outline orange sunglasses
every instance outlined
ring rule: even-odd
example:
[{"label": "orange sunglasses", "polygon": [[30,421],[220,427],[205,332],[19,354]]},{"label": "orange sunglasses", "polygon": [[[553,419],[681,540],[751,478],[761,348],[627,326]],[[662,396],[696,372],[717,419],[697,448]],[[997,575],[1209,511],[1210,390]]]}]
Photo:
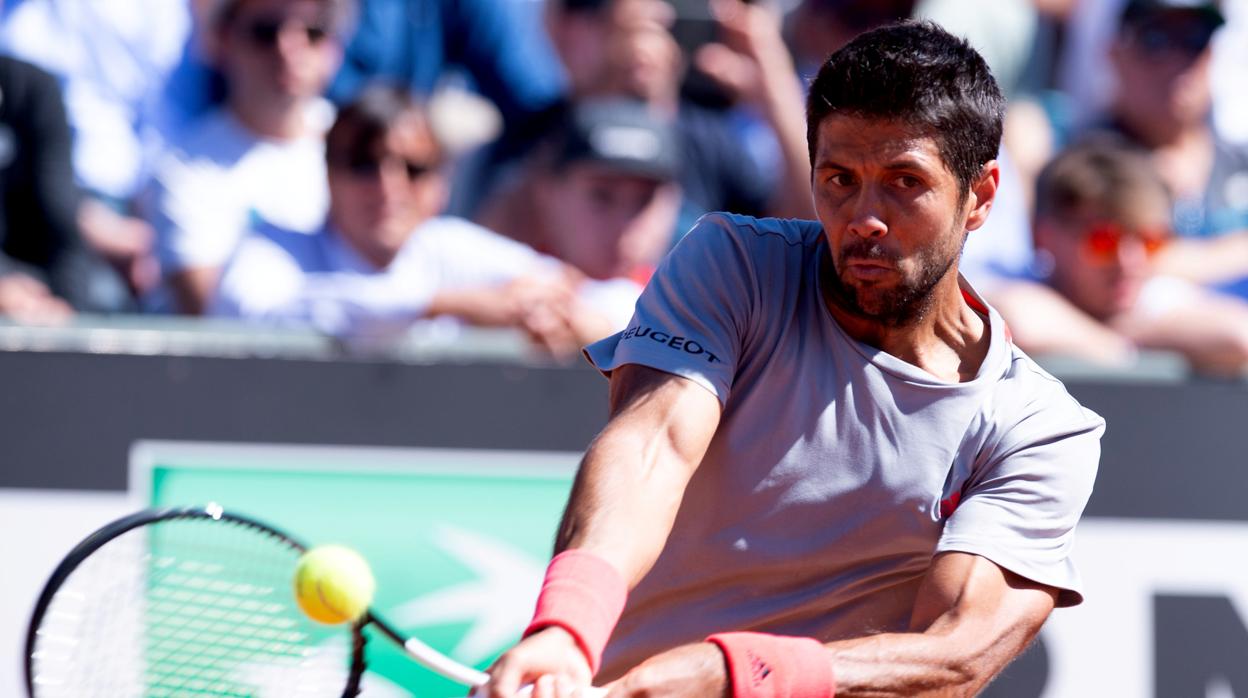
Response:
[{"label": "orange sunglasses", "polygon": [[1140,243],[1147,257],[1152,258],[1169,243],[1170,234],[1169,230],[1151,230],[1128,233],[1119,225],[1112,223],[1105,223],[1090,227],[1083,235],[1083,247],[1092,258],[1102,262],[1111,261],[1117,256],[1125,238],[1133,238]]}]

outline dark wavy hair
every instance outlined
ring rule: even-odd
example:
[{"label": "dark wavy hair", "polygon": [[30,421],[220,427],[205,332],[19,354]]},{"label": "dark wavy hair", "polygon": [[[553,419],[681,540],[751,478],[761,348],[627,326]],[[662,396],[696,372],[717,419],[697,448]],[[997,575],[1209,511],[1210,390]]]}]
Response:
[{"label": "dark wavy hair", "polygon": [[[358,0],[320,0],[323,4],[326,17],[330,24],[329,29],[341,41],[346,41],[356,27],[359,13]],[[221,30],[229,26],[236,18],[243,0],[209,0],[207,17],[209,25]]]},{"label": "dark wavy hair", "polygon": [[1114,137],[1093,137],[1069,146],[1049,161],[1038,176],[1035,189],[1034,216],[1035,221],[1052,220],[1068,224],[1075,222],[1079,216],[1092,214],[1107,217],[1119,222],[1131,220],[1132,213],[1141,209],[1141,204],[1151,201],[1162,201],[1168,208],[1172,203],[1171,192],[1145,151]]},{"label": "dark wavy hair", "polygon": [[326,161],[332,167],[346,165],[352,158],[361,156],[386,138],[387,134],[402,123],[410,123],[424,131],[437,146],[439,159],[443,156],[441,141],[431,123],[425,105],[404,87],[386,83],[373,83],[364,88],[353,101],[340,110],[332,126],[326,134]]},{"label": "dark wavy hair", "polygon": [[945,166],[957,177],[963,198],[969,191],[970,184],[987,162],[997,157],[1001,139],[1005,100],[984,59],[968,43],[929,21],[903,21],[865,32],[831,55],[821,68],[811,86],[807,102],[807,140],[812,167],[816,154],[819,125],[831,114],[901,122],[922,129],[935,139]]}]

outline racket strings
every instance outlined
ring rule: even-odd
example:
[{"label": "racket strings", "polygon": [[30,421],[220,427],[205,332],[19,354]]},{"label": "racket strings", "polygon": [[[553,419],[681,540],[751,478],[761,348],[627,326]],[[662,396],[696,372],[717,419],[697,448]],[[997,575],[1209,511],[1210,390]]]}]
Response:
[{"label": "racket strings", "polygon": [[341,696],[348,672],[351,634],[310,622],[294,604],[290,577],[300,550],[262,530],[210,519],[174,519],[135,529],[107,543],[88,558],[72,573],[59,590],[39,631],[35,660],[37,696],[128,696]]},{"label": "racket strings", "polygon": [[131,540],[123,538],[109,542],[101,552],[86,559],[61,588],[52,601],[37,633],[34,684],[37,695],[44,696],[142,695],[139,616],[141,599],[131,593],[141,582],[140,554]]},{"label": "racket strings", "polygon": [[304,634],[299,631],[297,619],[285,614],[288,606],[276,593],[294,555],[273,557],[274,550],[248,549],[249,545],[263,541],[233,535],[228,539],[214,529],[203,528],[202,532],[213,531],[214,540],[195,539],[193,559],[163,553],[167,550],[179,551],[185,543],[178,527],[166,526],[153,530],[153,583],[148,590],[147,657],[152,667],[168,668],[168,674],[149,672],[154,689],[203,690],[208,686],[221,686],[229,677],[231,668],[242,665],[255,655],[300,658]]}]

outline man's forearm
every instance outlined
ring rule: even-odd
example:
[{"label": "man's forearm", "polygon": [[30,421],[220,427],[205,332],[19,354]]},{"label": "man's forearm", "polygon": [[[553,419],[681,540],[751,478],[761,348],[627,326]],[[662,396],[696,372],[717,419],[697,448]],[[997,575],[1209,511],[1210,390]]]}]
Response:
[{"label": "man's forearm", "polygon": [[779,189],[773,197],[772,207],[776,215],[799,218],[814,218],[814,211],[810,191],[811,172],[806,140],[805,122],[802,118],[804,99],[796,73],[787,53],[782,52],[768,62],[772,65],[764,65],[766,87],[763,92],[763,104],[760,105],[776,137],[781,156],[782,172]]},{"label": "man's forearm", "polygon": [[1056,591],[1005,571],[986,559],[972,554],[952,553],[938,556],[920,591],[910,623],[912,632],[876,634],[827,644],[836,679],[838,698],[894,696],[973,696],[1030,643],[1055,605]]},{"label": "man's forearm", "polygon": [[984,686],[1030,642],[1036,632],[1021,628],[1000,639],[983,634],[976,641],[958,640],[941,634],[919,633],[883,634],[828,644],[829,658],[836,676],[837,698],[924,696],[972,696]]},{"label": "man's forearm", "polygon": [[556,544],[557,554],[548,567],[530,630],[539,633],[553,625],[567,632],[587,660],[592,675],[599,669],[603,650],[625,605],[628,591],[648,573],[666,543],[686,485],[706,446],[702,428],[693,428],[694,439],[683,433],[691,423],[682,415],[706,409],[707,396],[701,388],[680,389],[681,379],[635,368],[625,370],[622,389],[613,378],[612,396],[615,415],[589,448],[579,470]]},{"label": "man's forearm", "polygon": [[1158,271],[1163,274],[1176,276],[1204,284],[1215,284],[1235,280],[1248,275],[1248,230],[1241,230],[1211,238],[1185,238],[1177,240],[1164,251],[1157,261]]}]

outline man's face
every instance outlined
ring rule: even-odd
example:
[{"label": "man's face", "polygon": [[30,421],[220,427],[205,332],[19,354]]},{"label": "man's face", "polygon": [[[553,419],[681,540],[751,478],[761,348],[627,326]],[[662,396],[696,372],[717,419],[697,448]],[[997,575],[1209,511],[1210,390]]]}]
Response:
[{"label": "man's face", "polygon": [[[374,143],[362,144],[353,150],[341,143],[330,145],[347,151],[329,153],[329,186],[331,201],[330,218],[339,232],[355,250],[379,268],[387,267],[417,227],[440,212],[445,202],[446,192],[445,176],[440,169],[440,150],[428,130],[418,123],[410,120],[398,124]],[[339,141],[352,141],[350,133]]]},{"label": "man's face", "polygon": [[545,216],[541,241],[546,251],[576,267],[589,276],[602,279],[627,276],[640,266],[653,265],[667,248],[675,222],[679,197],[673,185],[663,185],[655,180],[612,171],[594,164],[573,163],[560,173],[549,175],[540,188],[541,206]]},{"label": "man's face", "polygon": [[554,10],[548,19],[548,29],[558,54],[567,71],[572,93],[580,97],[603,95],[626,95],[649,101],[673,97],[678,87],[683,56],[670,31],[675,11],[663,0],[613,0],[600,9],[592,11]]},{"label": "man's face", "polygon": [[1154,273],[1153,257],[1170,237],[1167,206],[1159,200],[1135,207],[1131,220],[1116,220],[1111,216],[1092,213],[1076,216],[1070,220],[1044,219],[1037,223],[1035,232],[1037,247],[1052,256],[1053,270],[1050,280],[1053,287],[1079,308],[1101,321],[1110,321],[1135,307],[1144,284]]},{"label": "man's face", "polygon": [[221,63],[233,98],[264,101],[302,99],[320,95],[338,66],[341,48],[335,35],[329,3],[316,0],[241,0],[230,22],[222,26],[219,35]]},{"label": "man's face", "polygon": [[1211,63],[1209,40],[1212,30],[1206,20],[1187,12],[1178,11],[1162,14],[1137,26],[1124,28],[1111,50],[1111,59],[1118,81],[1116,104],[1120,115],[1147,138],[1164,138],[1184,127],[1201,122],[1207,117],[1212,103],[1209,75]]},{"label": "man's face", "polygon": [[829,243],[832,270],[822,281],[831,301],[845,311],[892,326],[907,324],[921,316],[929,304],[933,287],[948,274],[955,273],[966,231],[982,225],[982,218],[967,219],[976,196],[962,197],[957,179],[945,165],[934,139],[905,124],[832,114],[819,125],[812,186],[816,212]]}]

